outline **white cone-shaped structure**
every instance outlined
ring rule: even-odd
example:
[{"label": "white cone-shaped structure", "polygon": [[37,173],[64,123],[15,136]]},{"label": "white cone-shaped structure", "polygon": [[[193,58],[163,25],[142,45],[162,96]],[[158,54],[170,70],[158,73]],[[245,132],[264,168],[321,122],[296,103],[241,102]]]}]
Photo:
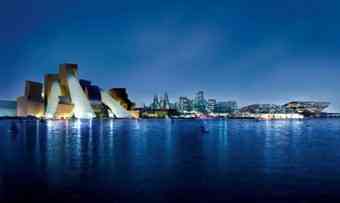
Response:
[{"label": "white cone-shaped structure", "polygon": [[132,118],[131,114],[123,107],[113,98],[112,97],[108,92],[102,91],[101,90],[101,94],[102,102],[109,107],[114,114],[117,118]]},{"label": "white cone-shaped structure", "polygon": [[88,99],[81,86],[78,79],[73,75],[71,73],[67,78],[70,95],[72,102],[74,105],[74,115],[76,118],[85,119],[91,119],[95,117],[95,114]]},{"label": "white cone-shaped structure", "polygon": [[55,113],[56,113],[59,101],[59,96],[61,96],[61,90],[60,85],[58,81],[54,81],[51,86],[51,90],[47,101],[48,101],[46,109],[46,118],[54,118]]}]

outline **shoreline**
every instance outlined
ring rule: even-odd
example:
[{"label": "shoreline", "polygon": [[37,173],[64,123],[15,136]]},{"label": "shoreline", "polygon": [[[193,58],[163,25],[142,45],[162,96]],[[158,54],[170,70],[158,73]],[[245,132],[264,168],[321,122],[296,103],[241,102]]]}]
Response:
[{"label": "shoreline", "polygon": [[262,119],[251,117],[233,117],[221,118],[223,117],[217,118],[170,118],[172,117],[166,118],[103,118],[83,119],[76,119],[78,118],[70,119],[47,119],[43,118],[25,117],[0,117],[0,121],[4,120],[8,120],[29,121],[40,121],[44,122],[49,121],[74,121],[81,120],[85,121],[96,120],[144,120],[198,120],[196,121],[202,120],[206,121],[213,120],[238,120],[251,121],[249,120],[256,121],[292,121],[303,120],[332,119],[340,119],[340,117],[310,117],[298,118],[278,119]]}]

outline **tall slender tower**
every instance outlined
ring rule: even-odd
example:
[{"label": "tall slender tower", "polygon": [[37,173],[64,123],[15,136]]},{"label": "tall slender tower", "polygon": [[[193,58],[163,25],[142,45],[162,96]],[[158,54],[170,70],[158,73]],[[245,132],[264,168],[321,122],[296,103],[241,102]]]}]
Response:
[{"label": "tall slender tower", "polygon": [[205,112],[206,110],[206,102],[204,96],[204,92],[202,91],[198,91],[195,96],[194,101],[194,110],[198,112]]},{"label": "tall slender tower", "polygon": [[166,109],[170,109],[170,103],[167,92],[165,92],[164,97],[163,104],[163,108]]},{"label": "tall slender tower", "polygon": [[159,98],[158,100],[158,95],[156,95],[158,94],[154,95],[153,101],[151,105],[151,108],[154,109],[159,109],[160,107]]}]

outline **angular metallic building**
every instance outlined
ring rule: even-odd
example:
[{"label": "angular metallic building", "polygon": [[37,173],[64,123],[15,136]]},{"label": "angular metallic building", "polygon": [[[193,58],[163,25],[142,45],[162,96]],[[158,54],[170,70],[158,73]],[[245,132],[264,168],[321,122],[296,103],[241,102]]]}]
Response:
[{"label": "angular metallic building", "polygon": [[46,74],[44,80],[44,84],[28,81],[26,83],[25,92],[25,96],[17,98],[18,107],[17,110],[17,115],[23,117],[27,116],[44,117],[50,119],[66,119],[70,118],[89,119],[97,117],[131,118],[132,116],[126,107],[131,107],[129,106],[122,106],[121,102],[116,100],[109,91],[105,91],[96,86],[93,86],[90,81],[83,80],[79,80],[78,75],[78,68],[77,64],[61,64],[59,67],[59,73],[55,74]]},{"label": "angular metallic building", "polygon": [[293,101],[287,103],[283,105],[267,104],[255,104],[243,107],[240,110],[241,113],[293,113],[306,115],[306,116],[319,114],[331,104],[328,102],[303,101]]},{"label": "angular metallic building", "polygon": [[306,114],[318,114],[320,113],[330,105],[330,103],[328,102],[324,102],[306,101],[293,101],[283,105],[286,108],[290,109],[295,112],[297,113]]}]

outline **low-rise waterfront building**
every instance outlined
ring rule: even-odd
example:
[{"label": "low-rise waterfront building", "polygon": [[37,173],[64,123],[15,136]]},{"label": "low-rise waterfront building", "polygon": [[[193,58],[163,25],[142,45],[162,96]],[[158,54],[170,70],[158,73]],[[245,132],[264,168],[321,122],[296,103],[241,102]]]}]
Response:
[{"label": "low-rise waterfront building", "polygon": [[281,120],[298,119],[302,119],[305,117],[301,114],[295,113],[259,113],[261,114],[256,114],[253,116],[257,119],[262,120]]},{"label": "low-rise waterfront building", "polygon": [[179,97],[178,105],[177,108],[179,112],[189,112],[193,110],[192,104],[192,100],[188,99],[190,98],[184,97]]},{"label": "low-rise waterfront building", "polygon": [[204,97],[204,92],[202,91],[198,91],[195,96],[194,100],[193,101],[193,110],[199,113],[206,113],[207,111],[206,106],[207,108],[207,102]]},{"label": "low-rise waterfront building", "polygon": [[328,102],[294,101],[283,105],[267,104],[255,104],[246,106],[240,109],[240,113],[233,116],[236,117],[253,117],[259,119],[298,119],[306,117],[321,117],[322,111],[328,107],[330,103]]},{"label": "low-rise waterfront building", "polygon": [[241,108],[240,111],[242,113],[255,113],[253,114],[260,113],[286,113],[285,108],[281,107],[283,106],[272,104],[253,104]]},{"label": "low-rise waterfront building", "polygon": [[234,113],[236,112],[238,108],[237,103],[236,101],[220,101],[222,102],[217,102],[216,107],[216,108],[215,112],[218,113],[222,114],[225,113]]},{"label": "low-rise waterfront building", "polygon": [[209,113],[215,113],[217,109],[217,103],[216,99],[208,99],[207,110]]},{"label": "low-rise waterfront building", "polygon": [[177,111],[178,110],[172,109],[161,109],[157,110],[149,109],[140,109],[140,117],[145,118],[168,118],[179,115]]}]

